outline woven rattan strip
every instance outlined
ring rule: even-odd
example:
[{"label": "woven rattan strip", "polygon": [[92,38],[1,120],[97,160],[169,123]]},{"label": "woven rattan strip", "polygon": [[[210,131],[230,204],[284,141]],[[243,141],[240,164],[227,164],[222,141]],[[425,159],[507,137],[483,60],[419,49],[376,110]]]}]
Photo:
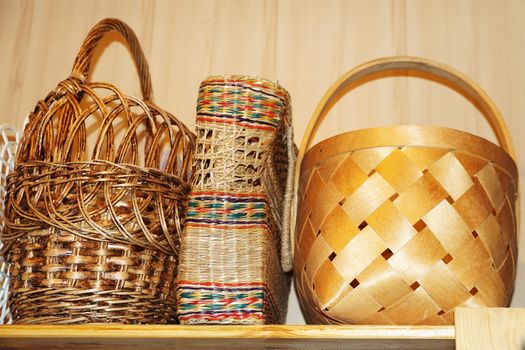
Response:
[{"label": "woven rattan strip", "polygon": [[337,136],[319,143],[303,154],[298,197],[296,252],[294,258],[295,279],[301,306],[308,323],[401,324],[452,324],[454,309],[459,306],[507,306],[513,291],[517,256],[516,204],[518,189],[517,169],[511,157],[514,153],[504,123],[492,102],[472,81],[447,67],[421,59],[401,57],[372,61],[348,73],[333,86],[318,108],[303,142],[302,151],[307,149],[315,129],[335,97],[342,96],[343,86],[354,87],[373,72],[413,69],[426,72],[445,80],[473,100],[496,128],[500,142],[510,154],[485,139],[459,131],[437,127],[401,126],[360,130]]},{"label": "woven rattan strip", "polygon": [[187,221],[181,244],[181,261],[179,267],[177,297],[178,315],[181,323],[259,324],[284,322],[290,281],[283,271],[289,264],[289,219],[291,204],[291,189],[295,157],[292,135],[289,94],[276,84],[258,78],[230,76],[209,78],[201,84],[197,112],[197,130],[196,167],[190,197]]},{"label": "woven rattan strip", "polygon": [[[12,125],[1,125],[0,128],[0,209],[0,238],[4,228],[4,211],[5,207],[4,203],[6,194],[6,189],[7,175],[13,170],[15,157],[19,141],[20,135]],[[8,323],[12,322],[10,310],[8,307],[9,265],[3,257],[2,252],[2,243],[0,240],[0,324]]]},{"label": "woven rattan strip", "polygon": [[[11,305],[15,323],[74,323],[91,322],[158,323],[175,322],[174,277],[191,173],[194,135],[173,116],[159,108],[151,101],[152,87],[146,62],[135,35],[127,25],[115,19],[107,19],[96,25],[88,35],[75,62],[72,74],[34,108],[22,138],[14,172],[8,178],[6,209],[6,229],[3,239],[9,248],[11,267]],[[85,82],[95,47],[104,35],[111,31],[117,31],[125,38],[138,68],[144,100],[126,95],[109,83]]]}]

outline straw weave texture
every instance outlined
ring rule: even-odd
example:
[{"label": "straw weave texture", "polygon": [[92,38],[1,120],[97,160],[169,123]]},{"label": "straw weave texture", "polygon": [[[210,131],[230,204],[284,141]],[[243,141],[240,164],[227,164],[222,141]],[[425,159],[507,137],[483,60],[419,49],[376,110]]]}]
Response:
[{"label": "straw weave texture", "polygon": [[181,323],[259,324],[284,322],[286,310],[290,279],[282,270],[290,268],[289,233],[291,201],[291,188],[294,171],[295,151],[292,139],[290,104],[288,93],[278,85],[258,78],[228,76],[210,78],[201,84],[197,112],[197,128],[196,167],[192,185],[187,220],[181,244],[181,259],[179,268],[177,296],[178,314]]}]

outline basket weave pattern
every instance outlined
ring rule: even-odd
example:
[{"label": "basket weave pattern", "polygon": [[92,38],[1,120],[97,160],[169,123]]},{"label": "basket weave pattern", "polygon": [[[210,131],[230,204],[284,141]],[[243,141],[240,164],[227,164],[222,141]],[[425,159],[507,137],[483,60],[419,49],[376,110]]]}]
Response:
[{"label": "basket weave pattern", "polygon": [[[438,63],[411,57],[394,57],[368,62],[348,72],[331,87],[317,108],[308,127],[299,156],[301,160],[294,261],[295,279],[300,303],[308,323],[397,324],[452,324],[454,309],[461,306],[507,306],[513,291],[517,258],[517,232],[518,174],[511,140],[503,119],[492,101],[475,83],[460,73]],[[491,124],[502,147],[476,136],[461,131],[431,126],[400,126],[359,130],[332,137],[308,149],[316,129],[332,105],[349,90],[370,79],[382,77],[399,70],[445,84],[466,96],[477,106]]]},{"label": "basket weave pattern", "polygon": [[[0,128],[0,184],[0,238],[2,233],[4,230],[4,213],[5,207],[4,203],[6,192],[7,175],[13,170],[16,152],[18,146],[20,135],[12,126],[6,125],[2,125]],[[9,265],[0,253],[0,324],[8,323],[12,322],[10,311],[8,307]],[[0,252],[2,252],[2,243],[0,240]]]},{"label": "basket weave pattern", "polygon": [[[517,259],[516,240],[513,215],[516,185],[506,171],[486,159],[446,148],[400,146],[357,150],[328,159],[306,174],[299,192],[303,198],[298,221],[303,223],[299,236],[298,246],[306,260],[297,260],[298,266],[305,266],[299,274],[300,285],[313,284],[314,291],[302,289],[300,293],[314,293],[307,298],[315,298],[335,323],[342,319],[361,324],[442,324],[453,323],[453,309],[457,306],[496,306],[508,304],[515,275],[514,267]],[[392,172],[392,167],[400,167],[404,172]],[[319,206],[319,196],[323,196],[323,207]],[[499,232],[497,237],[492,236],[494,231]],[[442,294],[444,288],[450,293]],[[408,316],[406,309],[412,310]]]},{"label": "basket weave pattern", "polygon": [[284,322],[290,280],[283,272],[279,255],[287,266],[290,258],[288,238],[292,175],[295,155],[292,142],[289,97],[286,91],[275,84],[255,78],[232,76],[211,78],[201,83],[197,113],[197,131],[196,166],[186,223],[181,244],[181,261],[179,267],[177,298],[180,323],[267,324]]},{"label": "basket weave pattern", "polygon": [[[5,242],[9,247],[11,267],[11,304],[15,323],[70,323],[93,322],[162,323],[175,321],[173,283],[189,185],[194,137],[177,119],[151,102],[151,86],[148,69],[140,47],[131,29],[121,21],[109,19],[101,22],[90,32],[79,53],[71,77],[62,82],[42,101],[38,103],[23,134],[14,172],[8,177]],[[112,84],[86,82],[85,78],[95,46],[104,34],[115,29],[123,35],[132,51],[140,74],[144,100],[125,95]]]}]

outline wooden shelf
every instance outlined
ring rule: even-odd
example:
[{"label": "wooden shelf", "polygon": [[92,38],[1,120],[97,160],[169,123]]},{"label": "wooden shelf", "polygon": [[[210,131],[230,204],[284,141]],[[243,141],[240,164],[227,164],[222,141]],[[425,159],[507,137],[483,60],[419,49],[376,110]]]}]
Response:
[{"label": "wooden shelf", "polygon": [[65,326],[32,326],[10,325],[0,327],[0,347],[11,349],[105,349],[199,349],[349,349],[379,349],[388,348],[411,349],[454,349],[454,327],[450,326],[429,327],[423,326],[414,327],[392,326],[385,327],[379,326],[183,326],[173,325],[163,326],[141,325],[97,325]]},{"label": "wooden shelf", "polygon": [[157,325],[109,325],[105,324],[89,325],[50,326],[42,325],[10,325],[0,326],[0,349],[119,349],[182,349],[186,350],[205,349],[299,349],[303,350],[334,349],[419,349],[423,350],[506,349],[516,349],[521,350],[525,340],[525,309],[457,309],[455,326],[299,326],[285,325],[263,326],[203,326]]}]

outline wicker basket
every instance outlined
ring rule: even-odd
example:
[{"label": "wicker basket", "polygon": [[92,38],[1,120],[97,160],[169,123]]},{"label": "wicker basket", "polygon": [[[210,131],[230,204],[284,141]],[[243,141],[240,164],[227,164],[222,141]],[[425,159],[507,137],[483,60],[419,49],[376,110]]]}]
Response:
[{"label": "wicker basket", "polygon": [[[518,192],[518,175],[509,133],[495,105],[477,85],[466,77],[446,66],[419,58],[394,57],[368,62],[350,71],[332,86],[316,109],[306,133],[299,155],[301,163],[294,261],[296,289],[308,323],[396,324],[452,324],[454,307],[507,306],[513,290],[517,255],[516,207]],[[405,70],[411,74],[448,85],[469,98],[484,114],[494,129],[502,148],[482,138],[461,131],[431,126],[400,126],[360,130],[332,137],[307,150],[318,126],[330,108],[344,93],[364,82]]]},{"label": "wicker basket", "polygon": [[[9,248],[11,267],[11,306],[14,323],[82,323],[86,322],[161,323],[175,321],[173,280],[175,275],[180,233],[189,191],[194,135],[174,117],[153,104],[150,76],[145,58],[135,35],[127,25],[115,19],[106,19],[97,24],[89,33],[78,54],[71,75],[36,106],[23,133],[14,171],[8,178],[6,205],[6,229],[3,239]],[[125,95],[114,86],[106,83],[86,82],[89,67],[95,48],[105,34],[115,30],[123,36],[133,56],[139,73],[144,100]]]},{"label": "wicker basket", "polygon": [[[4,203],[6,192],[7,175],[13,170],[16,152],[19,143],[20,135],[13,126],[4,124],[0,126],[0,198],[0,239],[4,228]],[[8,305],[9,266],[3,257],[2,250],[2,243],[0,240],[0,324],[6,324],[12,322],[10,311]]]},{"label": "wicker basket", "polygon": [[197,138],[195,175],[193,179],[187,219],[181,243],[181,255],[178,273],[177,310],[180,322],[184,324],[260,324],[285,322],[290,279],[283,271],[291,271],[291,256],[289,238],[290,215],[295,156],[291,122],[291,109],[288,93],[277,84],[253,77],[227,76],[209,78],[201,84],[197,110]]}]

